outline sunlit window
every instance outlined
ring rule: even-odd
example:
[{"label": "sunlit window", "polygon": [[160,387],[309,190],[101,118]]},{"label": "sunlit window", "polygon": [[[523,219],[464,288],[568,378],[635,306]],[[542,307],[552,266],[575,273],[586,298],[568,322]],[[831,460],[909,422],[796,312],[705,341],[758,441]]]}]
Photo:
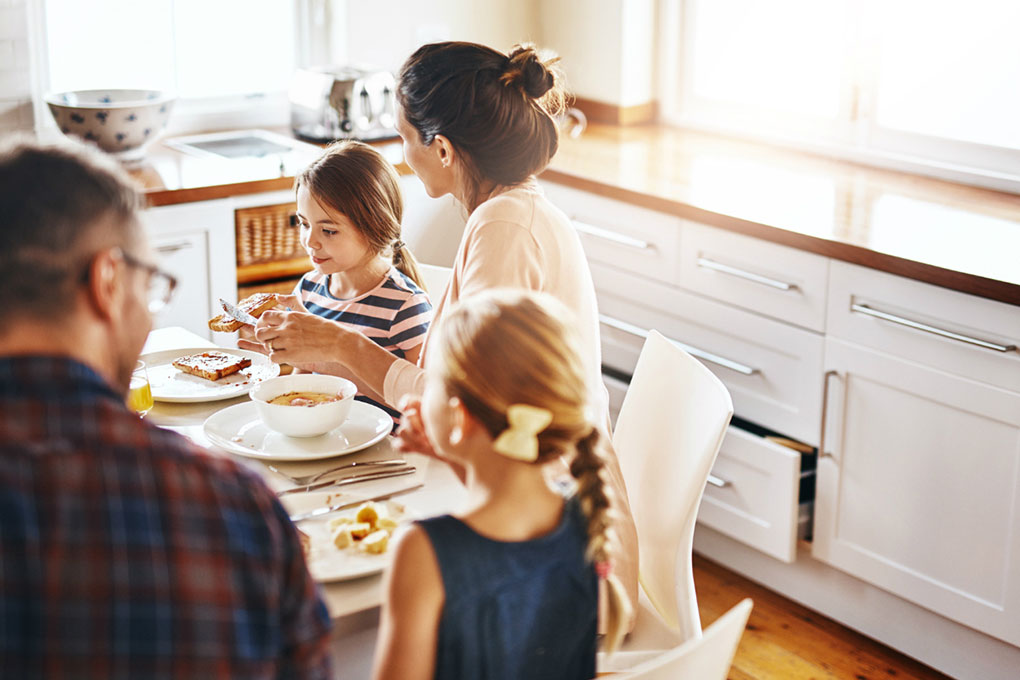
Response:
[{"label": "sunlit window", "polygon": [[44,11],[48,66],[48,90],[55,91],[117,87],[173,90],[184,100],[260,96],[287,91],[295,65],[295,0],[44,0]]},{"label": "sunlit window", "polygon": [[794,144],[858,160],[947,175],[951,178],[1020,190],[1020,43],[1015,36],[1020,22],[1020,2],[1007,0],[688,0],[662,0],[681,20],[663,30],[664,116],[668,122]]}]

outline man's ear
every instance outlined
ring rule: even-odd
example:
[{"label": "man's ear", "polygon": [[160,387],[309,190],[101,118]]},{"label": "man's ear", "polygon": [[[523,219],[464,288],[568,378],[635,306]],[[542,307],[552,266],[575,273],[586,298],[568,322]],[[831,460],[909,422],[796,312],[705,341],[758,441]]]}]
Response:
[{"label": "man's ear", "polygon": [[119,303],[124,269],[121,265],[121,259],[114,250],[107,249],[99,252],[91,260],[88,270],[88,280],[86,285],[87,299],[94,313],[103,320],[109,320],[114,317]]}]

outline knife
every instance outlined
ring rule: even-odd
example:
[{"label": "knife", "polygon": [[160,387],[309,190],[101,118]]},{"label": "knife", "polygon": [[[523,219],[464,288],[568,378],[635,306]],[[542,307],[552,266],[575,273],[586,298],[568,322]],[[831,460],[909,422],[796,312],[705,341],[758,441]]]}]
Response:
[{"label": "knife", "polygon": [[410,474],[416,472],[416,467],[408,466],[404,468],[380,470],[375,470],[338,479],[325,480],[311,484],[292,487],[277,492],[277,496],[281,497],[289,494],[309,492],[328,488],[344,486],[360,482],[372,481]]},{"label": "knife", "polygon": [[259,320],[251,314],[239,308],[235,305],[221,298],[220,297],[219,301],[226,314],[237,321],[245,324],[255,326]]},{"label": "knife", "polygon": [[423,488],[424,484],[420,483],[415,485],[384,494],[358,500],[335,504],[310,511],[289,516],[290,520],[295,523],[306,520],[319,517],[342,510],[359,506],[364,503],[385,500]]}]

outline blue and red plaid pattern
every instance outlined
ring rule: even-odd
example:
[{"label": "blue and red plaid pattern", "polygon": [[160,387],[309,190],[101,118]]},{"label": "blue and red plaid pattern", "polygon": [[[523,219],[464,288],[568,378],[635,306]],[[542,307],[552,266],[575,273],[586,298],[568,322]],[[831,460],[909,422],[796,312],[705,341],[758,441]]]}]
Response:
[{"label": "blue and red plaid pattern", "polygon": [[205,452],[178,435],[145,422],[126,409],[120,396],[89,368],[71,360],[46,357],[0,358],[0,676],[15,678],[329,678],[329,615],[309,574],[296,531],[275,497],[256,474],[227,458]]}]

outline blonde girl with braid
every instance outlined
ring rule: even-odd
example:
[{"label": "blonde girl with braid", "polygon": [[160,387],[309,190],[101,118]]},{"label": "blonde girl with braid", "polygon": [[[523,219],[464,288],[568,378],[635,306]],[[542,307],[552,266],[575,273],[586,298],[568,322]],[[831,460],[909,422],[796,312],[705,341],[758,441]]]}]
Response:
[{"label": "blonde girl with braid", "polygon": [[[387,584],[376,656],[375,680],[440,680],[470,678],[493,680],[588,680],[595,676],[599,580],[606,581],[605,616],[606,646],[611,649],[618,644],[631,613],[627,598],[612,572],[611,495],[605,480],[597,430],[590,415],[585,367],[571,313],[551,296],[503,289],[480,294],[451,308],[437,328],[436,349],[429,355],[421,413],[426,435],[437,455],[464,469],[468,503],[460,512],[416,522],[397,542]],[[548,463],[569,459],[572,484],[552,483]]]}]

